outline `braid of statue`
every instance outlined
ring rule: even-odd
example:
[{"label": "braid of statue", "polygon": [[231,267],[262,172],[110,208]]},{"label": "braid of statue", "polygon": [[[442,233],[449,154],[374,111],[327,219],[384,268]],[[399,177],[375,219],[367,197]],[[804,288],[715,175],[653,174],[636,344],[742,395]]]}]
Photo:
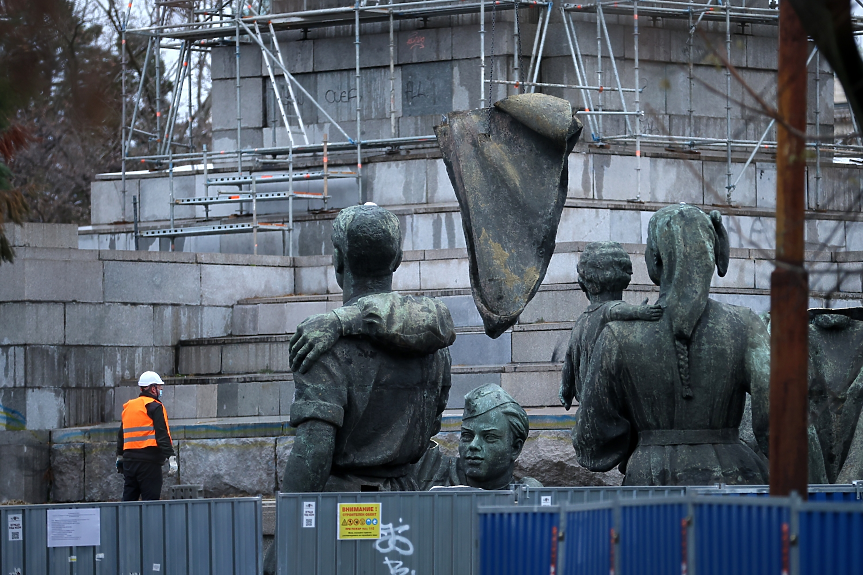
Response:
[{"label": "braid of statue", "polygon": [[688,346],[684,339],[675,337],[675,346],[677,357],[678,368],[682,386],[682,396],[687,399],[692,398],[693,396],[691,385],[688,352]]}]

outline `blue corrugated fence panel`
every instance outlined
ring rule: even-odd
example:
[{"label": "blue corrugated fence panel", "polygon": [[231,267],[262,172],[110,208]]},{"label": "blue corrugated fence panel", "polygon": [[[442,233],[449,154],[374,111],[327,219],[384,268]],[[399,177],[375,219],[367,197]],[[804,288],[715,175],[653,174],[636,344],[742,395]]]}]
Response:
[{"label": "blue corrugated fence panel", "polygon": [[[745,498],[716,498],[715,501],[696,500],[694,505],[695,553],[696,572],[700,575],[774,575],[787,568],[787,542],[790,518],[790,509],[788,500],[778,498],[749,500]],[[786,542],[783,547],[783,535]]]},{"label": "blue corrugated fence panel", "polygon": [[479,508],[479,571],[480,575],[548,575],[557,561],[557,551],[560,516],[559,508],[546,506],[529,508]]},{"label": "blue corrugated fence panel", "polygon": [[859,575],[863,570],[863,506],[855,504],[838,505],[834,504],[810,504],[801,505],[798,515],[799,552],[800,574],[827,573],[831,575]]},{"label": "blue corrugated fence panel", "polygon": [[627,575],[660,575],[686,572],[687,558],[685,554],[687,550],[685,541],[688,530],[688,505],[681,501],[675,502],[671,500],[637,504],[633,502],[621,504],[620,545],[620,573]]},{"label": "blue corrugated fence panel", "polygon": [[561,575],[606,575],[612,572],[614,564],[613,522],[613,510],[610,503],[603,507],[590,509],[568,510],[565,513],[564,538],[561,550]]}]

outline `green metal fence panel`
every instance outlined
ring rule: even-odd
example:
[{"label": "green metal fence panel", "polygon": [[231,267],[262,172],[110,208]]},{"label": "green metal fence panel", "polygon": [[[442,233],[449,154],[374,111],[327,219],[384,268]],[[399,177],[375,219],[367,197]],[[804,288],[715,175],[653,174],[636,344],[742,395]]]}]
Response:
[{"label": "green metal fence panel", "polygon": [[[387,575],[410,572],[461,575],[476,573],[477,557],[477,508],[485,506],[514,505],[515,497],[512,491],[486,491],[467,489],[446,489],[427,492],[399,492],[278,494],[276,524],[277,566],[279,575]],[[381,538],[377,540],[338,540],[338,503],[381,503]]]}]

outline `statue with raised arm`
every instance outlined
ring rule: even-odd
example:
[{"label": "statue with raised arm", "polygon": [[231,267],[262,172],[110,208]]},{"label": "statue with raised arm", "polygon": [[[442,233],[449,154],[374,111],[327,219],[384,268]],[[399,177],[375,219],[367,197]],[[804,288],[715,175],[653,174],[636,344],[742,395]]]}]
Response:
[{"label": "statue with raised arm", "polygon": [[574,324],[564,359],[559,395],[561,402],[568,411],[574,399],[579,400],[586,377],[592,351],[602,329],[608,322],[638,320],[657,321],[662,315],[662,308],[657,305],[633,305],[623,302],[622,292],[629,285],[632,273],[632,263],[627,253],[619,243],[607,241],[588,243],[580,256],[577,266],[578,284],[591,303]]},{"label": "statue with raised arm", "polygon": [[421,489],[426,490],[436,486],[467,486],[490,490],[506,489],[513,484],[542,487],[541,482],[529,477],[518,479],[513,477],[515,463],[529,434],[529,419],[524,409],[504,390],[496,384],[486,384],[471,391],[465,397],[460,439],[457,458],[442,455],[437,445],[433,443],[416,467],[417,480]]},{"label": "statue with raised arm", "polygon": [[650,220],[645,258],[651,280],[661,287],[658,302],[664,313],[658,321],[609,322],[602,330],[592,352],[579,408],[579,420],[572,436],[579,464],[593,471],[606,471],[621,463],[625,465],[624,485],[767,484],[767,466],[739,437],[747,392],[752,394],[753,424],[760,446],[766,442],[767,402],[769,379],[769,342],[765,325],[751,309],[716,302],[708,297],[714,269],[724,276],[729,262],[729,242],[719,212],[706,213],[696,207],[684,204],[659,209]]},{"label": "statue with raised arm", "polygon": [[338,283],[342,287],[344,305],[333,312],[311,317],[301,324],[291,342],[291,361],[296,389],[291,411],[291,423],[298,431],[287,463],[281,491],[291,492],[383,490],[412,490],[417,488],[411,467],[424,453],[431,437],[440,430],[440,417],[446,405],[450,386],[450,358],[447,348],[455,339],[452,320],[444,304],[430,298],[401,296],[392,292],[392,277],[402,258],[399,220],[390,212],[373,204],[342,209],[333,223],[333,259]]}]

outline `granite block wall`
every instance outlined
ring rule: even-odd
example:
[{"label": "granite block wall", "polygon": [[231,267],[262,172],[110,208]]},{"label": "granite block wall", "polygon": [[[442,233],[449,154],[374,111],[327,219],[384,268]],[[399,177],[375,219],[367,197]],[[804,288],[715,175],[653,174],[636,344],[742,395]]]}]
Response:
[{"label": "granite block wall", "polygon": [[[0,265],[0,414],[0,430],[50,429],[114,421],[118,416],[118,407],[134,393],[134,380],[145,369],[173,375],[177,368],[175,346],[180,340],[225,336],[232,332],[232,305],[242,298],[286,295],[294,292],[294,272],[287,258],[178,253],[78,250],[77,226],[30,224],[8,227],[16,253],[15,263]],[[187,405],[198,401],[197,397],[177,395],[177,407],[193,415]]]}]

